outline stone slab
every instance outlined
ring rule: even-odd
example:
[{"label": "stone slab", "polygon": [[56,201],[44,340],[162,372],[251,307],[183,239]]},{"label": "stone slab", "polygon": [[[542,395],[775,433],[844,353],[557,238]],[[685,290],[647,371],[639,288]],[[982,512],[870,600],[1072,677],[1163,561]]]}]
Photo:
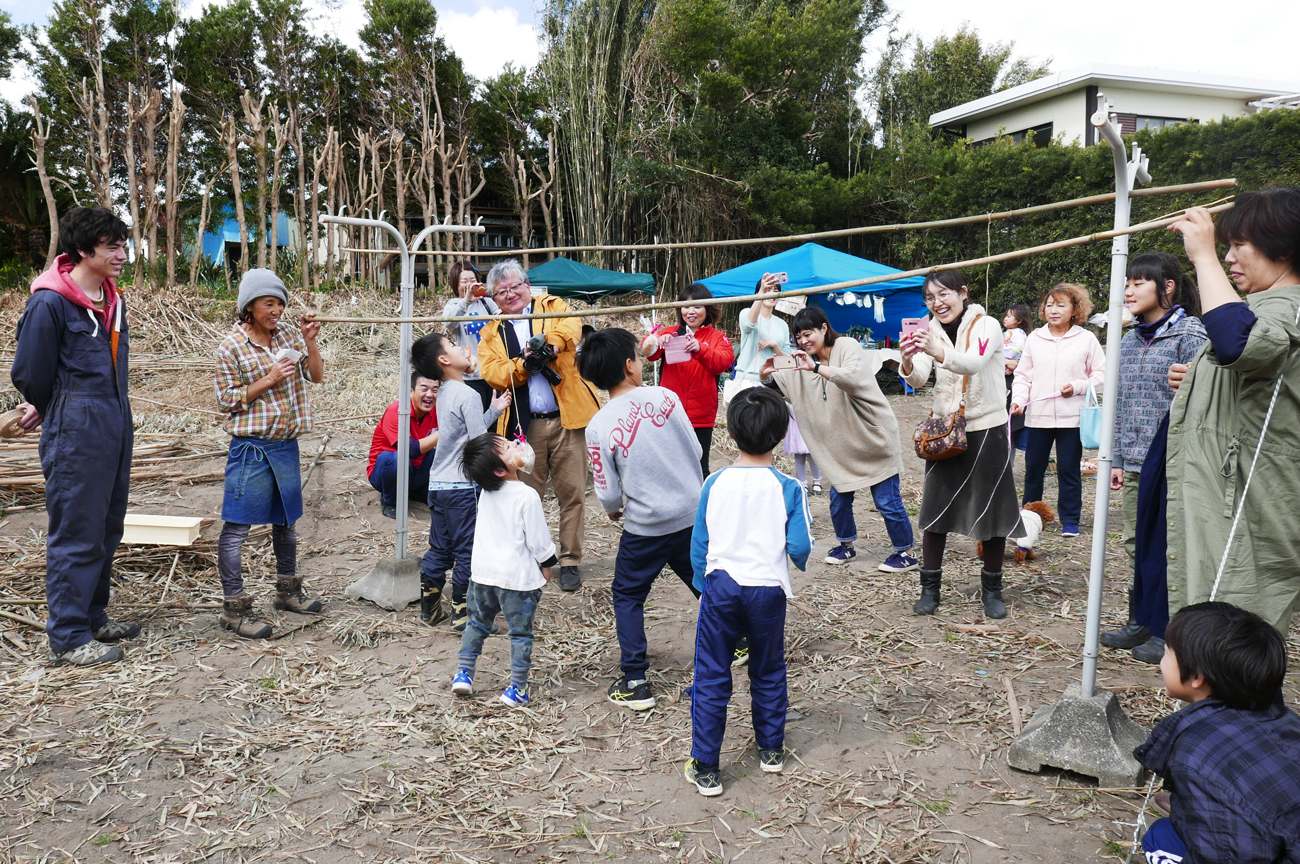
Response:
[{"label": "stone slab", "polygon": [[420,599],[420,560],[415,558],[396,559],[389,558],[379,561],[370,573],[354,582],[345,589],[345,595],[354,600],[363,599],[374,603],[382,608],[399,612]]},{"label": "stone slab", "polygon": [[1147,772],[1131,753],[1147,739],[1148,731],[1125,714],[1114,693],[1098,689],[1092,698],[1082,698],[1080,683],[1070,684],[1059,701],[1038,711],[1009,748],[1008,761],[1012,768],[1036,773],[1046,766],[1067,770],[1096,778],[1103,787],[1126,787],[1139,785]]}]

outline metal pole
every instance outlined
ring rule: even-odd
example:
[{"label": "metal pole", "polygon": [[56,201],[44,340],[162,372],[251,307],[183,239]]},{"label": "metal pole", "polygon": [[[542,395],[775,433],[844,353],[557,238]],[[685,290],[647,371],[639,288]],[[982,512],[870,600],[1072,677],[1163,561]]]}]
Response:
[{"label": "metal pole", "polygon": [[[395,543],[395,559],[401,560],[407,557],[407,542],[409,507],[410,463],[410,417],[411,413],[409,380],[412,337],[412,324],[408,322],[400,325],[398,387],[398,432],[396,444],[397,488]],[[409,248],[398,229],[385,221],[326,215],[319,217],[322,222],[360,226],[385,231],[394,239],[401,262],[400,306],[402,318],[413,318],[414,258],[410,250],[418,248],[427,235],[435,231],[481,233],[484,229],[480,226],[431,225],[419,233]]]},{"label": "metal pole", "polygon": [[[1110,482],[1117,403],[1123,299],[1126,277],[1129,235],[1123,234],[1113,239],[1107,325],[1106,370],[1103,391],[1102,429],[1096,478],[1096,491],[1081,693],[1082,698],[1091,698],[1095,692],[1110,494]],[[1130,162],[1118,128],[1111,119],[1109,106],[1102,94],[1098,94],[1099,106],[1091,121],[1112,148],[1116,177],[1114,230],[1128,229],[1130,220],[1130,194],[1136,182],[1149,183],[1147,160],[1135,144]]]}]

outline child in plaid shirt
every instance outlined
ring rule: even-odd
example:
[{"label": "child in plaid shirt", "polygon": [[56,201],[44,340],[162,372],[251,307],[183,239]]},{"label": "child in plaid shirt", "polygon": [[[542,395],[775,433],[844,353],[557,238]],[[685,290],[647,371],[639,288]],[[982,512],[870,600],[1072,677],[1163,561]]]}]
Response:
[{"label": "child in plaid shirt", "polygon": [[1141,841],[1148,864],[1178,864],[1182,862],[1236,862],[1240,864],[1296,864],[1300,858],[1300,718],[1284,705],[1281,687],[1288,666],[1283,637],[1258,615],[1220,601],[1188,605],[1174,615],[1167,628],[1161,672],[1169,696],[1191,704],[1162,720],[1133,755],[1148,768],[1163,777],[1170,794],[1170,817],[1156,821]]}]

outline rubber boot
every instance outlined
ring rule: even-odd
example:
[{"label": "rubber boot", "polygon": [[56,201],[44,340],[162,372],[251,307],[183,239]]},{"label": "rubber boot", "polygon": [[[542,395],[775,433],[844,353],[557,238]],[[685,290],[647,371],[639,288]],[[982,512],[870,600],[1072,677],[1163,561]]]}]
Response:
[{"label": "rubber boot", "polygon": [[1001,619],[1006,617],[1006,609],[1001,597],[1002,583],[1002,575],[1000,571],[995,573],[982,568],[981,575],[981,596],[985,616],[990,619]]},{"label": "rubber boot", "polygon": [[453,583],[452,588],[452,602],[451,629],[455,632],[463,632],[468,624],[469,616],[467,604],[467,587],[458,586]]},{"label": "rubber boot", "polygon": [[915,615],[930,615],[934,613],[940,603],[940,589],[942,578],[942,569],[930,570],[920,569],[919,574],[921,589],[921,595],[914,605],[913,610]]},{"label": "rubber boot", "polygon": [[422,583],[421,600],[421,610],[420,617],[422,622],[432,627],[445,621],[450,617],[443,607],[441,602],[442,586],[431,583]]},{"label": "rubber boot", "polygon": [[1147,642],[1151,637],[1149,630],[1146,626],[1138,624],[1135,617],[1134,602],[1134,590],[1128,589],[1128,619],[1125,625],[1115,630],[1102,633],[1100,637],[1101,643],[1108,647],[1117,649],[1130,650]]},{"label": "rubber boot", "polygon": [[254,639],[266,639],[272,635],[272,627],[259,619],[253,610],[254,602],[250,594],[242,593],[234,597],[224,598],[223,611],[219,619],[220,626],[243,638]]},{"label": "rubber boot", "polygon": [[276,593],[273,603],[275,609],[303,614],[322,612],[323,606],[321,599],[308,596],[303,587],[303,581],[301,577],[295,576],[290,578],[278,577],[276,584]]}]

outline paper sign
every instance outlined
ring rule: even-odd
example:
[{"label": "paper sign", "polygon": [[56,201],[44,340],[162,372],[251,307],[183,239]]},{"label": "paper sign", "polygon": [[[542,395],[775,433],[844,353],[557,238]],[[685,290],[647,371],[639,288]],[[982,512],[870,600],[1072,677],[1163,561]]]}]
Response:
[{"label": "paper sign", "polygon": [[784,314],[790,315],[794,315],[806,307],[806,295],[802,295],[795,297],[790,297],[778,299],[775,306],[776,310]]},{"label": "paper sign", "polygon": [[284,359],[289,359],[292,363],[297,364],[300,360],[302,356],[301,352],[291,348],[283,348],[274,355],[277,362]]},{"label": "paper sign", "polygon": [[690,337],[684,336],[672,336],[667,341],[664,347],[664,363],[669,364],[687,362],[692,359],[692,354],[685,348]]}]

